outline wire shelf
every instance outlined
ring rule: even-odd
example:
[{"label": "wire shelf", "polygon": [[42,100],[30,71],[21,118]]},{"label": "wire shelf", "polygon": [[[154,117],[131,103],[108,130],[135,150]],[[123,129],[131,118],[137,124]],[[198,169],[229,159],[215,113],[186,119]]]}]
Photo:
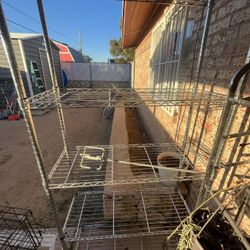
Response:
[{"label": "wire shelf", "polygon": [[30,211],[28,210],[10,207],[4,206],[0,206],[0,249],[37,249],[40,244],[42,240],[42,236],[39,230],[37,230],[35,222],[33,217]]},{"label": "wire shelf", "polygon": [[[116,239],[110,239],[86,241],[78,241],[76,244],[76,250],[84,249],[85,250],[105,250],[109,249],[116,250],[126,250],[124,249],[142,250],[163,249],[163,243],[166,237],[166,235],[153,235],[155,236],[136,237]],[[174,240],[170,240],[168,244],[166,249],[169,250],[176,250],[178,242],[178,239]]]},{"label": "wire shelf", "polygon": [[90,108],[117,107],[123,107],[152,106],[187,106],[192,104],[195,106],[205,106],[209,103],[210,106],[219,107],[223,107],[225,102],[226,96],[222,94],[213,92],[214,93],[203,91],[205,92],[198,91],[194,96],[194,93],[190,91],[177,89],[168,90],[150,89],[140,89],[118,88],[94,88],[96,89],[88,88],[69,88],[62,92],[59,98],[56,97],[52,89],[34,96],[27,99],[26,104],[30,106],[31,109],[42,109],[53,108],[59,105],[61,99],[61,105],[66,108],[74,108],[81,107]]},{"label": "wire shelf", "polygon": [[188,215],[188,209],[180,192],[176,192],[168,193],[167,187],[138,190],[108,191],[84,192],[80,192],[75,195],[72,201],[64,226],[67,241],[82,241],[80,240],[90,241],[106,239],[134,237],[159,235],[171,233],[184,217]]},{"label": "wire shelf", "polygon": [[[84,146],[68,147],[68,158],[67,151],[64,150],[49,174],[49,189],[77,188],[114,185],[131,184],[158,183],[163,183],[171,186],[180,181],[189,181],[203,178],[203,174],[188,169],[192,168],[191,164],[175,145],[171,143],[164,143],[160,144],[140,144],[118,145]],[[158,164],[161,156],[163,161],[160,165]],[[168,166],[168,172],[166,169]]]}]

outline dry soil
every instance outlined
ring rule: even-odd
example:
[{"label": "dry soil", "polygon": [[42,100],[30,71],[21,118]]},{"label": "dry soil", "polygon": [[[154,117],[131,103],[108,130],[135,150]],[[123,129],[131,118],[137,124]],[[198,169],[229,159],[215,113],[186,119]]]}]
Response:
[{"label": "dry soil", "polygon": [[[47,205],[47,199],[41,184],[41,179],[36,164],[35,158],[23,119],[19,121],[0,121],[0,203],[12,206],[31,209],[33,213],[40,223],[47,227],[53,227],[49,213],[49,209]],[[102,110],[98,109],[64,109],[68,139],[70,145],[86,145],[109,144],[112,120],[106,120],[102,118]],[[44,158],[47,174],[49,172],[62,150],[62,142],[57,115],[57,112],[54,110],[44,115],[34,117],[38,136]],[[71,201],[72,191],[66,192],[56,191],[54,194],[57,201],[59,211],[61,216],[64,216],[68,208],[67,204]]]}]

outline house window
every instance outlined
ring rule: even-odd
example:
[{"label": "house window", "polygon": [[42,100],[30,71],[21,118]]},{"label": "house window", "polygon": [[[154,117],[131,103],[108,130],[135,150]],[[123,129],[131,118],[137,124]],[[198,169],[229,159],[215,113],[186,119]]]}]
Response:
[{"label": "house window", "polygon": [[[193,30],[193,20],[189,20],[188,15],[188,6],[173,5],[158,24],[154,30],[153,29],[151,48],[150,73],[150,83],[155,92],[165,92],[165,98],[170,100],[175,98],[175,91],[181,88],[181,83],[179,78],[179,74],[182,66],[183,58],[186,57],[183,53],[184,48],[188,48],[185,46],[191,38]],[[169,114],[174,115],[177,110],[177,107],[163,107]]]}]

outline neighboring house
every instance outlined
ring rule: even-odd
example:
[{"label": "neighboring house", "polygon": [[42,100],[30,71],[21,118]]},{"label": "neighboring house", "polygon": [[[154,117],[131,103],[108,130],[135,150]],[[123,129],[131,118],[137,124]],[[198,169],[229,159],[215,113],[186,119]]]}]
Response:
[{"label": "neighboring house", "polygon": [[[52,85],[48,62],[46,54],[43,36],[40,34],[12,33],[10,33],[17,62],[20,71],[22,76],[26,91],[27,95],[30,96],[40,93],[49,89],[51,89]],[[8,62],[5,54],[1,40],[0,41],[0,80],[6,80],[11,79],[11,75]],[[57,74],[59,85],[61,84],[61,69],[59,55],[59,51],[57,47],[51,42],[54,62]]]},{"label": "neighboring house", "polygon": [[61,43],[57,41],[53,41],[56,46],[58,47],[60,56],[60,61],[62,62],[83,63],[84,61],[84,60],[83,56],[81,52],[71,47],[64,43]]},{"label": "neighboring house", "polygon": [[[205,47],[200,70],[197,71],[198,61],[205,21],[206,7],[192,7],[191,4],[197,3],[204,6],[205,1],[192,1],[188,7],[182,4],[168,5],[153,3],[153,1],[123,1],[122,40],[123,48],[135,47],[135,54],[133,78],[133,88],[147,88],[160,89],[169,91],[185,89],[197,82],[200,91],[204,89],[224,93],[228,93],[231,77],[246,63],[250,42],[250,2],[246,0],[222,0],[220,1],[212,1],[211,17],[208,21],[208,34],[205,40]],[[190,107],[159,107],[137,108],[147,130],[155,142],[169,141],[174,142],[180,147],[188,130],[187,144],[186,148],[191,160],[190,150],[196,150],[196,143],[200,138],[207,161],[212,146],[221,115],[221,110],[214,108],[207,110],[193,110],[190,123],[187,124]],[[233,131],[239,131],[245,109],[239,110],[232,126]],[[231,154],[233,143],[227,143],[223,156],[226,160]],[[247,166],[245,165],[237,170],[240,174],[244,174]],[[222,175],[227,175],[227,171],[221,170],[218,176],[218,184]],[[197,196],[198,184],[189,194]],[[246,95],[250,94],[250,83],[248,82]],[[190,128],[186,129],[190,124]]]}]

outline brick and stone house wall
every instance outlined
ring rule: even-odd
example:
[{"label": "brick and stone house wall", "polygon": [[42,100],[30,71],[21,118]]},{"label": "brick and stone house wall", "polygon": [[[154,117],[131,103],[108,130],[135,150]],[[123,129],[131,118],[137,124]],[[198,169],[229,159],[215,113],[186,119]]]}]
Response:
[{"label": "brick and stone house wall", "polygon": [[[212,89],[217,92],[228,93],[230,81],[234,74],[245,64],[250,44],[250,0],[221,0],[219,1],[214,1],[209,27],[208,34],[205,45],[204,57],[199,77],[199,89],[204,88],[209,91]],[[174,115],[170,115],[163,107],[140,107],[139,112],[150,135],[155,142],[177,141],[177,145],[181,146],[185,131],[189,107],[178,107],[177,111]],[[148,26],[136,47],[135,54],[134,81],[134,87],[139,88],[150,87],[150,66],[152,39],[152,32],[154,28],[164,15],[167,10],[167,7],[158,10]],[[196,68],[200,43],[195,41],[200,40],[204,24],[205,12],[201,9],[196,9],[193,14],[194,24],[186,70],[184,73],[186,86],[195,82],[196,78]],[[214,138],[220,119],[222,108],[214,108],[209,109],[202,137],[202,147],[201,156],[204,152],[203,160],[207,161],[209,155],[209,151],[213,145]],[[201,109],[198,113],[196,121],[195,119],[197,110],[194,110],[191,122],[189,137],[190,143],[187,148],[195,148],[195,141],[199,138],[205,111]],[[236,116],[231,132],[237,132],[242,121],[246,108],[240,108]],[[227,143],[223,158],[225,161],[229,158],[234,140]],[[193,195],[193,199],[197,198],[197,193],[200,183],[197,183],[198,187],[193,185],[190,194]],[[222,169],[217,172],[218,176],[214,185],[218,184],[225,170]],[[238,174],[244,174],[247,166],[243,165],[238,170]],[[250,92],[250,83],[248,80],[245,96],[249,96]],[[246,223],[242,226],[245,231],[250,232],[249,224]],[[196,166],[199,169],[204,171],[204,166],[197,161]],[[180,130],[176,138],[176,130],[179,119]],[[192,154],[190,151],[188,156],[192,159]]]}]

